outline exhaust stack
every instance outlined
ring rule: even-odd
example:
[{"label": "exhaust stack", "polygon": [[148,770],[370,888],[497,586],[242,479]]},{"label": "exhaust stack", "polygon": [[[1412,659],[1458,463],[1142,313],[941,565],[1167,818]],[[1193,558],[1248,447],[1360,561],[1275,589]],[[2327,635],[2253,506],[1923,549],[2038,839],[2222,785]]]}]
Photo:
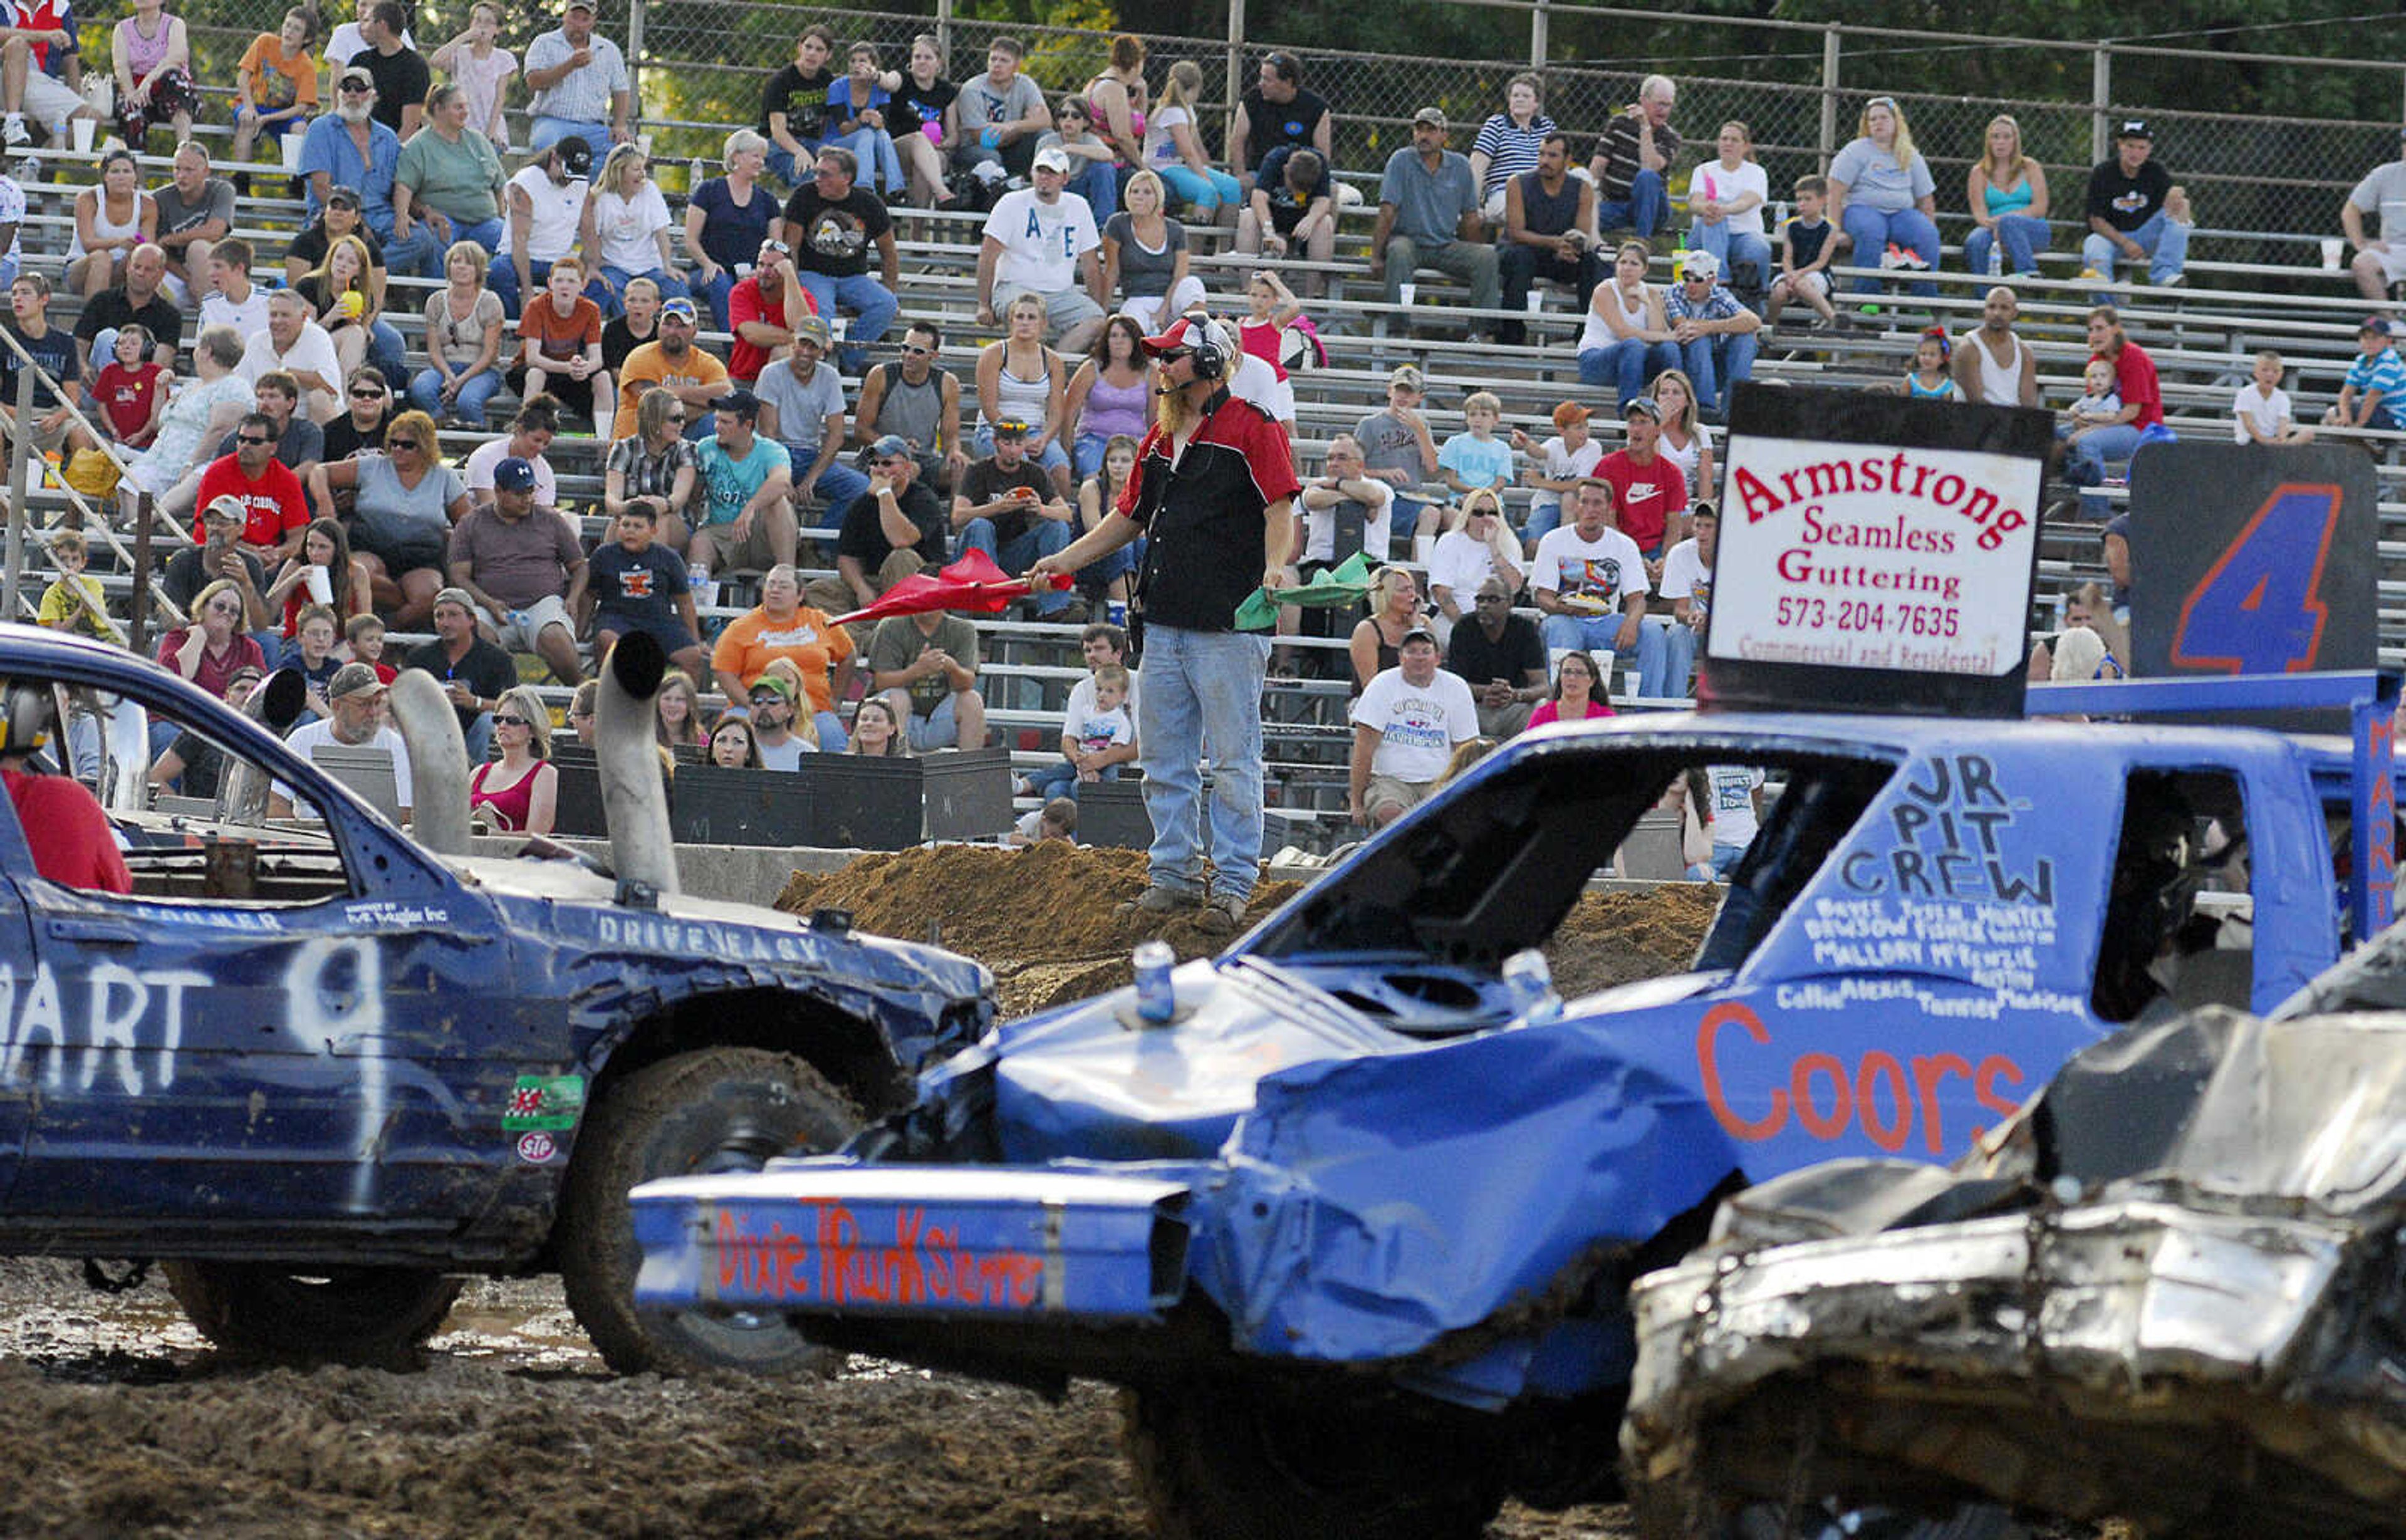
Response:
[{"label": "exhaust stack", "polygon": [[[221,822],[254,825],[264,822],[270,783],[258,765],[242,756],[230,756],[218,795],[215,817]],[[305,681],[298,671],[286,668],[273,672],[252,692],[242,712],[281,739],[307,708]]]},{"label": "exhaust stack", "polygon": [[661,895],[678,892],[677,874],[656,733],[654,699],[667,668],[668,658],[657,641],[640,630],[621,634],[602,665],[596,713],[596,759],[613,868],[624,893],[636,884]]},{"label": "exhaust stack", "polygon": [[412,785],[412,834],[418,843],[441,855],[465,855],[469,850],[468,796],[470,769],[456,710],[432,674],[414,669],[402,671],[389,690],[388,700],[393,722],[409,753]]}]

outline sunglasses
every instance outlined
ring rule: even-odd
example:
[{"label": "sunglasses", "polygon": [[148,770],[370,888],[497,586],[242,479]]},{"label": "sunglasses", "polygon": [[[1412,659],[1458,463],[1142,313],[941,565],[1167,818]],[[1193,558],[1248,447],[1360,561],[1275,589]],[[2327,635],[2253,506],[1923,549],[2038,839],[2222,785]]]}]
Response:
[{"label": "sunglasses", "polygon": [[1507,596],[1498,595],[1480,594],[1475,597],[1475,603],[1479,604],[1505,604],[1507,600]]},{"label": "sunglasses", "polygon": [[685,414],[681,413],[671,417],[667,420],[671,425],[681,426],[686,425],[689,419]]},{"label": "sunglasses", "polygon": [[933,356],[934,348],[905,343],[900,348],[900,352],[906,356],[920,357]]},{"label": "sunglasses", "polygon": [[515,713],[494,713],[491,719],[495,727],[527,728],[532,725],[531,719]]},{"label": "sunglasses", "polygon": [[270,437],[247,434],[239,434],[236,441],[239,445],[256,446],[274,445],[276,440]]},{"label": "sunglasses", "polygon": [[350,398],[356,400],[383,400],[386,395],[386,391],[373,388],[352,388],[349,392]]},{"label": "sunglasses", "polygon": [[340,92],[347,94],[371,93],[375,89],[372,83],[345,81],[339,85]]},{"label": "sunglasses", "polygon": [[755,705],[785,703],[785,698],[782,693],[771,691],[752,694],[749,698],[750,702]]},{"label": "sunglasses", "polygon": [[388,450],[408,449],[418,452],[428,452],[428,446],[416,440],[408,438],[388,438]]}]

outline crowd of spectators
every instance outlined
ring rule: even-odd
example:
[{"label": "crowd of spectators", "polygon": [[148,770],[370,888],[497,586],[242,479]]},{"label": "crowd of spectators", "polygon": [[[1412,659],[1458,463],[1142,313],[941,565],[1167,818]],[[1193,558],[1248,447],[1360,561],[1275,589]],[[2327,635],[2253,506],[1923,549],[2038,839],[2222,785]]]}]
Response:
[{"label": "crowd of spectators", "polygon": [[[1134,472],[1163,374],[1147,344],[1201,308],[1230,315],[1229,391],[1293,431],[1295,338],[1334,265],[1339,212],[1361,195],[1337,177],[1337,114],[1290,53],[1264,57],[1215,156],[1194,61],[1153,67],[1134,36],[1080,90],[1048,102],[1014,39],[992,39],[980,75],[953,83],[934,38],[914,38],[905,68],[813,25],[677,215],[653,177],[623,55],[583,0],[514,51],[502,8],[480,3],[465,29],[421,56],[399,0],[363,0],[318,59],[316,14],[297,8],[250,44],[232,80],[197,82],[182,21],[148,0],[110,32],[119,135],[139,149],[155,128],[177,139],[167,180],[147,189],[133,153],[110,147],[78,196],[64,287],[83,301],[70,332],[49,323],[50,280],[16,273],[8,331],[64,388],[0,426],[67,457],[106,446],[195,536],[161,587],[187,615],[160,660],[220,691],[247,669],[299,666],[337,724],[384,628],[435,635],[407,659],[446,680],[479,758],[479,815],[511,829],[549,827],[548,715],[517,689],[519,653],[567,686],[619,635],[654,635],[686,676],[673,734],[717,763],[788,767],[801,752],[926,753],[987,742],[975,628],[941,612],[852,629],[835,621],[915,572],[975,551],[1016,573],[1104,530]],[[1444,109],[1421,107],[1378,177],[1367,274],[1415,323],[1424,275],[1463,285],[1469,333],[1522,347],[1545,283],[1566,287],[1582,316],[1576,371],[1601,406],[1563,401],[1542,443],[1504,426],[1496,398],[1469,393],[1458,433],[1433,431],[1419,368],[1394,369],[1385,407],[1329,442],[1319,474],[1301,474],[1286,582],[1310,581],[1361,551],[1380,570],[1357,618],[1285,607],[1281,635],[1350,636],[1354,813],[1381,824],[1424,795],[1457,743],[1609,710],[1618,671],[1648,699],[1686,695],[1712,585],[1717,424],[1786,306],[1841,322],[1832,267],[1903,269],[1909,295],[1942,261],[1936,181],[1897,100],[1874,96],[1827,172],[1773,192],[1742,120],[1682,140],[1675,82],[1655,75],[1596,132],[1558,125],[1538,75],[1515,76],[1462,154]],[[2133,118],[2087,181],[2083,279],[2179,284],[2193,212]],[[2102,484],[2163,418],[2152,361],[2105,305],[2091,318],[2092,389],[2065,413],[2063,474],[2102,524]],[[982,208],[973,292],[986,340],[969,371],[944,368],[938,325],[903,318],[896,205]],[[2048,183],[2011,115],[1997,116],[1963,184],[1970,270],[2033,274],[2048,241]],[[2036,364],[2001,286],[1974,332],[1928,338],[1907,393],[2035,405]],[[191,134],[228,92],[236,162],[287,136],[305,217],[271,283],[234,212],[258,166],[221,178]],[[1071,798],[1138,756],[1137,681],[1094,662],[1034,796]],[[74,55],[43,28],[4,26],[0,130],[15,145],[90,108],[63,99]],[[2358,284],[2376,296],[2406,271],[2388,209],[2406,205],[2405,161],[2368,175],[2341,210]],[[1142,547],[1111,551],[1026,605],[1035,618],[1112,627],[1128,602]],[[2327,424],[2388,430],[2406,369],[2377,317]],[[584,427],[608,440],[601,539],[587,546],[544,454],[553,434]],[[44,623],[113,634],[81,537],[59,539]],[[2272,357],[2235,403],[2242,442],[2302,441]],[[1208,290],[1189,231],[1213,225],[1260,261],[1238,298]],[[758,605],[714,629],[722,579],[757,575]],[[806,530],[832,530],[833,576],[804,582]],[[524,404],[502,433],[487,414],[505,388]],[[487,436],[449,465],[441,430]],[[693,680],[730,703],[707,724]],[[1675,238],[1670,283],[1649,272]],[[424,317],[405,341],[389,309]]]}]

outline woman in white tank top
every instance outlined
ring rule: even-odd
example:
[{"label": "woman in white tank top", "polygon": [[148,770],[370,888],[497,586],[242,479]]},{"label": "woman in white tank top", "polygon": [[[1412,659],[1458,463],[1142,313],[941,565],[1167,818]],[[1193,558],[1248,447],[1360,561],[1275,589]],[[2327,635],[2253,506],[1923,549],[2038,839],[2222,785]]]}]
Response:
[{"label": "woman in white tank top", "polygon": [[1616,408],[1641,394],[1649,378],[1678,361],[1661,293],[1644,283],[1649,255],[1644,244],[1631,241],[1618,248],[1613,279],[1595,288],[1578,346],[1578,370],[1584,385],[1614,388]]},{"label": "woman in white tank top", "polygon": [[154,239],[158,208],[149,194],[140,189],[138,166],[132,154],[120,148],[110,152],[103,161],[101,185],[78,192],[75,205],[76,231],[68,255],[65,286],[90,299],[120,282],[123,264],[136,246]]}]

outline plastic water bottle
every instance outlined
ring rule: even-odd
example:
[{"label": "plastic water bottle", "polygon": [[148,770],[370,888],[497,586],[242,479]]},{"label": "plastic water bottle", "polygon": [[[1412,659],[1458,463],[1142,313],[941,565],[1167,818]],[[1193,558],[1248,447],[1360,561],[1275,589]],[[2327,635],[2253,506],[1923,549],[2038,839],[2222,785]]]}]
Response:
[{"label": "plastic water bottle", "polygon": [[2001,276],[2003,273],[2003,261],[2002,240],[1993,240],[1988,256],[1987,268],[1988,274],[1992,276]]},{"label": "plastic water bottle", "polygon": [[1505,962],[1501,972],[1516,1012],[1526,1025],[1541,1025],[1560,1019],[1563,1003],[1553,988],[1549,963],[1541,951],[1532,948],[1517,952]]},{"label": "plastic water bottle", "polygon": [[1176,959],[1173,948],[1163,940],[1150,940],[1138,943],[1132,953],[1139,1017],[1146,1022],[1163,1025],[1172,1021],[1177,1011],[1172,974]]}]

